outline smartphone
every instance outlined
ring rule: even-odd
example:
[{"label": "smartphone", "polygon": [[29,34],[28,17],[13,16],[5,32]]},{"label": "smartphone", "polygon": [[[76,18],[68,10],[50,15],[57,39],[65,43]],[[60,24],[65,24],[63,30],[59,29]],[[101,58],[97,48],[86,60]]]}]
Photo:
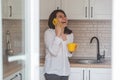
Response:
[{"label": "smartphone", "polygon": [[58,21],[55,17],[52,22],[53,22],[54,26],[55,25],[59,22]]}]

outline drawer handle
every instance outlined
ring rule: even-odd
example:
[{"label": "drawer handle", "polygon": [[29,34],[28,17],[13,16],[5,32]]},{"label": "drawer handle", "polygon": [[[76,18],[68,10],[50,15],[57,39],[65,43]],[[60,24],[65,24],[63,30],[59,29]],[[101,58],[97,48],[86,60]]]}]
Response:
[{"label": "drawer handle", "polygon": [[89,71],[89,80],[90,80],[90,69]]},{"label": "drawer handle", "polygon": [[22,75],[23,74],[19,73],[20,77],[20,80],[22,80]]},{"label": "drawer handle", "polygon": [[83,80],[84,80],[84,69],[83,71]]},{"label": "drawer handle", "polygon": [[13,80],[17,77],[19,76],[17,75],[14,76],[14,77],[9,80]]}]

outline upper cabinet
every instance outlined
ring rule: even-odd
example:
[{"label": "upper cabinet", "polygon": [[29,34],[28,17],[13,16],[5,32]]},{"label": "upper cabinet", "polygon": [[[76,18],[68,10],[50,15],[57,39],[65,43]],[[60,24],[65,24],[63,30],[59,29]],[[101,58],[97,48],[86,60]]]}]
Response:
[{"label": "upper cabinet", "polygon": [[5,18],[6,14],[7,16],[6,7],[7,9],[6,3],[7,5],[7,0],[2,0],[2,18]]},{"label": "upper cabinet", "polygon": [[111,19],[112,13],[112,0],[64,0],[63,4],[62,2],[62,7],[63,9],[66,13],[68,17],[68,19],[79,19],[77,20],[82,19],[86,19],[84,20],[88,19],[86,20],[91,19],[93,19],[98,20],[96,19],[100,20],[105,19],[103,20]]},{"label": "upper cabinet", "polygon": [[99,20],[110,20],[112,15],[112,0],[40,0],[40,19],[48,19],[51,12],[56,9],[63,9],[67,15],[68,19],[77,20],[94,20],[92,19]]},{"label": "upper cabinet", "polygon": [[25,16],[23,16],[24,8],[23,9],[24,5],[22,1],[24,0],[2,0],[2,8],[3,6],[2,11],[3,12],[2,15],[3,19],[21,19]]},{"label": "upper cabinet", "polygon": [[88,7],[89,3],[88,5],[88,0],[64,0],[64,2],[62,6],[62,7],[66,14],[69,20],[70,19],[88,19],[88,15],[89,17],[88,12],[89,14],[88,10]]},{"label": "upper cabinet", "polygon": [[[112,0],[40,0],[40,19],[45,20],[43,19],[48,19],[51,12],[56,9],[63,9],[67,15],[68,19],[79,20],[107,20],[111,19],[112,13]],[[22,1],[24,0],[2,0],[2,8],[3,6],[2,10],[3,14],[2,14],[4,19],[19,19],[24,18],[23,13],[24,15],[24,5]]]},{"label": "upper cabinet", "polygon": [[112,19],[112,0],[90,0],[90,18],[93,19]]},{"label": "upper cabinet", "polygon": [[45,20],[43,19],[48,19],[49,17],[49,16],[53,10],[57,9],[61,9],[61,0],[40,0],[40,19]]}]

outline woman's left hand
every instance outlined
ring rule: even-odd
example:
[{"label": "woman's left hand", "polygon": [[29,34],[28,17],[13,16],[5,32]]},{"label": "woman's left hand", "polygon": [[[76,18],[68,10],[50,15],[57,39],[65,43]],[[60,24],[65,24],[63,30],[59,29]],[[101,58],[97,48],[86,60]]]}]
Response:
[{"label": "woman's left hand", "polygon": [[63,41],[67,40],[67,38],[66,34],[63,33],[61,36],[63,40]]}]

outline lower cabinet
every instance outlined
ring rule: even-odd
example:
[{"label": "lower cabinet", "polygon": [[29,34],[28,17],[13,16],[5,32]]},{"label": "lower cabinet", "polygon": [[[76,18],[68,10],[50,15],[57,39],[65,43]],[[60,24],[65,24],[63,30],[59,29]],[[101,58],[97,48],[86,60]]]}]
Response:
[{"label": "lower cabinet", "polygon": [[69,80],[112,80],[112,76],[111,78],[112,74],[111,72],[112,72],[110,68],[71,68],[71,74],[69,78]]},{"label": "lower cabinet", "polygon": [[44,67],[40,67],[40,80],[45,80],[44,73]]},{"label": "lower cabinet", "polygon": [[24,80],[24,76],[23,72],[24,74],[23,70],[21,70],[11,75],[4,79],[5,80]]},{"label": "lower cabinet", "polygon": [[71,73],[69,77],[69,80],[86,80],[84,78],[85,74],[85,70],[82,68],[71,68]]},{"label": "lower cabinet", "polygon": [[[81,68],[77,67],[79,68],[71,68],[71,73],[69,77],[69,80],[112,80],[111,75],[112,77],[111,73],[112,75],[111,71],[112,73],[111,68]],[[44,68],[42,67],[40,67],[40,80],[45,80],[44,75]]]},{"label": "lower cabinet", "polygon": [[112,69],[107,68],[109,69],[103,68],[93,68],[86,70],[88,71],[89,79],[87,80],[112,80],[112,76],[111,78],[112,74]]}]

